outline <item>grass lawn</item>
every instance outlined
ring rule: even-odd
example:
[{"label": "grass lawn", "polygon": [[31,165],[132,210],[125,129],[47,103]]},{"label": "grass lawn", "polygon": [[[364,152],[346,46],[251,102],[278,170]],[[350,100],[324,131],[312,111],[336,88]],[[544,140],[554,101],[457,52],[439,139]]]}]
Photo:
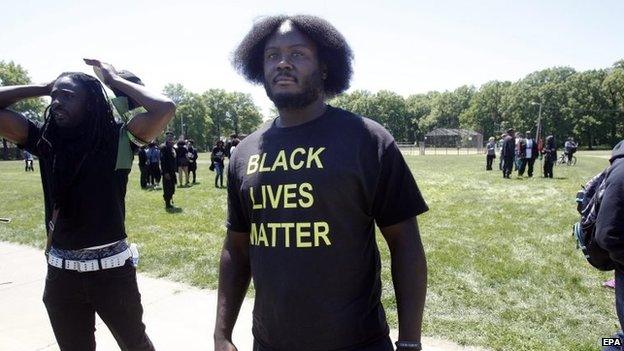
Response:
[{"label": "grass lawn", "polygon": [[[485,172],[485,156],[408,156],[407,160],[431,209],[419,221],[429,266],[429,284],[424,329],[424,334],[449,339],[463,344],[483,346],[493,350],[597,350],[599,338],[610,336],[617,328],[613,291],[601,287],[601,282],[613,276],[593,269],[576,249],[571,233],[572,224],[577,220],[574,197],[581,184],[608,165],[605,152],[579,153],[576,167],[555,166],[555,179],[543,180],[537,163],[536,178],[503,180],[500,171]],[[225,230],[226,190],[213,188],[213,176],[205,163],[199,163],[199,184],[191,188],[176,189],[175,205],[183,209],[178,213],[165,213],[161,191],[144,191],[139,188],[137,168],[132,172],[127,195],[127,231],[131,241],[139,243],[141,250],[140,270],[155,276],[168,278],[211,289],[217,288],[219,254]],[[0,162],[0,217],[11,217],[13,222],[0,225],[0,240],[23,243],[39,247],[44,246],[43,204],[39,173],[23,173],[23,162]],[[384,265],[384,301],[392,327],[396,328],[396,315],[387,247],[378,234]],[[199,160],[209,159],[204,153]]]}]

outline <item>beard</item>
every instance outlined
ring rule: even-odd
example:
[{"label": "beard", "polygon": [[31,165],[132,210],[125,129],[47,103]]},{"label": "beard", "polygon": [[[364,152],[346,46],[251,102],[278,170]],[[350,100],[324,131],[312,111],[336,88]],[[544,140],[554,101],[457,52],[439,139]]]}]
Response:
[{"label": "beard", "polygon": [[270,100],[271,100],[278,109],[294,109],[306,107],[315,101],[321,96],[321,92],[323,88],[323,79],[320,71],[316,70],[309,76],[301,80],[302,84],[302,91],[298,93],[274,93],[271,89],[271,82],[265,78],[264,85],[265,91]]}]

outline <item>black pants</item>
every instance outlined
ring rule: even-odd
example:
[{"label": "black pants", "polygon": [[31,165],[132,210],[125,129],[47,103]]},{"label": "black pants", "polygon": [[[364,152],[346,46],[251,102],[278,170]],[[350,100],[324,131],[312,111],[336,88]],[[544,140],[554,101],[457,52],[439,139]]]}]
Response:
[{"label": "black pants", "polygon": [[147,187],[149,175],[148,171],[148,167],[145,165],[141,166],[139,166],[140,174],[140,185],[143,189]]},{"label": "black pants", "polygon": [[526,159],[527,171],[528,177],[532,177],[533,175],[534,168],[535,158],[529,158],[531,159]]},{"label": "black pants", "polygon": [[152,163],[148,165],[149,175],[149,183],[152,185],[156,185],[154,184],[160,183],[161,177],[161,171],[158,163]]},{"label": "black pants", "polygon": [[514,159],[512,158],[505,158],[503,161],[503,176],[508,179],[513,170],[514,164]]},{"label": "black pants", "polygon": [[[355,348],[351,349],[344,349],[344,351],[393,351],[394,349],[391,339],[387,337],[368,345]],[[254,341],[253,351],[279,351],[274,349],[273,349],[262,346],[255,340]]]},{"label": "black pants", "polygon": [[554,160],[546,160],[545,159],[543,168],[544,172],[544,177],[553,178],[553,172]]},{"label": "black pants", "polygon": [[97,313],[108,327],[122,350],[155,350],[145,331],[145,326],[142,321],[143,311],[137,284],[135,267],[128,260],[125,266],[99,271],[82,273],[49,266],[47,275],[43,300],[46,307],[57,342],[62,351],[72,350],[81,351],[95,350],[95,314]]},{"label": "black pants", "polygon": [[494,155],[487,155],[486,158],[486,170],[492,170],[492,167],[493,161],[496,156]]},{"label": "black pants", "polygon": [[176,177],[175,173],[169,173],[169,178],[171,179],[167,179],[163,173],[163,197],[166,203],[170,202],[175,192]]},{"label": "black pants", "polygon": [[193,175],[192,176],[192,183],[196,183],[196,174],[197,166],[196,162],[191,162],[189,165],[189,174]]}]

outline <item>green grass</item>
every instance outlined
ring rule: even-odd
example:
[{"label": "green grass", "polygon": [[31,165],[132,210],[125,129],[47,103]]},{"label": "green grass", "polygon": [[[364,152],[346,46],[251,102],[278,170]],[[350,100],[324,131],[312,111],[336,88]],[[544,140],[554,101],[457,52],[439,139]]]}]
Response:
[{"label": "green grass", "polygon": [[[579,153],[575,167],[555,166],[555,180],[542,179],[536,164],[536,178],[503,180],[499,171],[484,172],[485,156],[409,156],[407,160],[431,209],[419,221],[429,266],[429,284],[423,334],[449,339],[462,344],[483,346],[493,350],[597,350],[599,338],[608,336],[618,328],[613,305],[614,293],[599,284],[613,275],[592,269],[576,249],[571,234],[571,226],[577,220],[574,197],[581,184],[607,165],[604,152]],[[213,174],[208,171],[207,164],[200,164],[199,177],[200,185],[176,190],[175,204],[183,209],[180,213],[171,214],[164,212],[161,192],[139,190],[137,170],[131,173],[127,198],[127,231],[131,241],[139,243],[141,248],[141,271],[211,289],[217,288],[219,254],[225,230],[226,191],[212,187]],[[0,239],[43,247],[44,237],[42,195],[38,172],[25,174],[21,162],[0,162],[0,217],[12,217],[11,224],[0,224]],[[378,237],[383,260],[384,300],[392,327],[396,327],[396,312],[390,274],[388,250],[382,238]]]}]

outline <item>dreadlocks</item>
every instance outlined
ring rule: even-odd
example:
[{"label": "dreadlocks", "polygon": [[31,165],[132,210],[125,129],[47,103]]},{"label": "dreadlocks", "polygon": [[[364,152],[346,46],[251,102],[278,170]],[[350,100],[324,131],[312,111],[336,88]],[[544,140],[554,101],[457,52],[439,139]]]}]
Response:
[{"label": "dreadlocks", "polygon": [[100,82],[95,77],[79,72],[68,72],[60,75],[57,79],[68,77],[81,86],[86,92],[85,110],[86,118],[80,128],[80,135],[72,139],[64,138],[54,120],[51,105],[46,108],[44,115],[44,123],[42,137],[36,145],[42,155],[50,155],[53,161],[52,178],[52,192],[54,200],[58,206],[64,209],[70,209],[68,192],[71,186],[75,181],[85,162],[97,162],[96,154],[108,154],[114,152],[116,145],[114,145],[115,122],[112,111],[105,92]]}]

